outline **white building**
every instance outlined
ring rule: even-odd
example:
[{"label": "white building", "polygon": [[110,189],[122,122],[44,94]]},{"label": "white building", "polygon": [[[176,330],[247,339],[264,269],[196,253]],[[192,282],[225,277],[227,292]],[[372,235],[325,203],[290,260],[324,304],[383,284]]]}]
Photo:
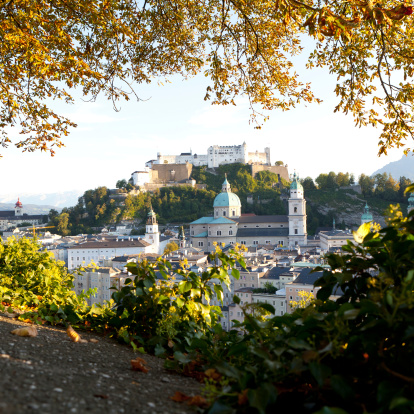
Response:
[{"label": "white building", "polygon": [[153,246],[145,240],[121,240],[117,239],[111,240],[107,240],[103,239],[103,240],[80,243],[74,246],[68,247],[68,269],[72,270],[81,266],[87,266],[92,262],[99,265],[101,263],[105,260],[119,256],[144,253],[152,253]]},{"label": "white building", "polygon": [[353,240],[353,236],[350,230],[337,230],[335,229],[331,231],[323,231],[319,233],[320,241],[320,245],[321,249],[327,251],[333,248],[340,248],[347,243],[348,240]]},{"label": "white building", "polygon": [[74,290],[79,295],[82,291],[86,292],[90,289],[97,289],[96,294],[86,301],[91,305],[98,303],[102,303],[111,299],[111,295],[114,291],[109,288],[116,286],[118,279],[116,276],[120,274],[119,270],[108,267],[101,267],[97,269],[91,268],[87,268],[79,274],[75,275],[74,286]]}]

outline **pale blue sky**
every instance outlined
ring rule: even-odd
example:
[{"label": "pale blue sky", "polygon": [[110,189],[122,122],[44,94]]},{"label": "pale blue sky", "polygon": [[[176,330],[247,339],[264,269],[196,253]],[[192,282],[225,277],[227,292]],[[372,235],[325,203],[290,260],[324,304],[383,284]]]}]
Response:
[{"label": "pale blue sky", "polygon": [[297,61],[304,80],[311,81],[314,92],[324,100],[323,104],[302,105],[288,112],[273,111],[261,130],[254,129],[254,125],[249,125],[249,110],[244,99],[239,99],[238,106],[218,107],[203,100],[207,82],[203,76],[185,81],[177,78],[170,84],[159,86],[155,84],[135,87],[138,95],[147,101],[137,102],[133,100],[121,103],[121,112],[113,111],[111,102],[102,98],[93,104],[78,100],[74,106],[59,105],[58,109],[79,124],[65,140],[66,148],[57,149],[54,158],[44,153],[24,153],[12,147],[2,151],[3,157],[0,161],[1,186],[0,194],[37,193],[49,193],[71,190],[84,190],[104,185],[113,188],[118,179],[129,178],[133,171],[143,169],[145,161],[156,158],[157,151],[167,155],[190,151],[205,154],[210,144],[237,145],[246,141],[250,151],[263,151],[264,147],[270,146],[272,163],[280,159],[288,164],[290,173],[295,169],[301,177],[310,176],[314,178],[321,172],[335,171],[352,172],[357,176],[362,173],[369,174],[389,162],[399,159],[402,155],[402,150],[391,150],[388,157],[377,157],[379,131],[371,127],[359,129],[355,127],[351,117],[332,113],[337,101],[332,91],[336,79],[321,70],[304,71],[302,61]]}]

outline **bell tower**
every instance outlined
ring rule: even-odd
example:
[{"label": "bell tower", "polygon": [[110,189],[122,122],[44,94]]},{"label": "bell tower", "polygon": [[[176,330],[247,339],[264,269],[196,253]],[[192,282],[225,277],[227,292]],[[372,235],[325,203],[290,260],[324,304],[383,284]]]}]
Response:
[{"label": "bell tower", "polygon": [[15,216],[22,216],[23,214],[23,207],[22,202],[21,204],[19,197],[18,200],[15,205]]},{"label": "bell tower", "polygon": [[145,240],[149,243],[153,245],[153,253],[159,253],[160,237],[156,215],[151,206],[149,214],[147,216]]},{"label": "bell tower", "polygon": [[290,187],[290,196],[288,200],[289,214],[288,212],[289,230],[289,246],[292,247],[300,245],[307,245],[307,226],[306,205],[306,201],[304,198],[304,192],[302,184],[299,182],[299,178],[295,172],[293,176],[293,180]]}]

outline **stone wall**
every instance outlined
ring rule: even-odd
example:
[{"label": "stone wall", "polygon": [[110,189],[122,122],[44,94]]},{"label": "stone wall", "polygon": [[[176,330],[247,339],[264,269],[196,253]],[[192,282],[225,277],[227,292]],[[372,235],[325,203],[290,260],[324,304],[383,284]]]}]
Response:
[{"label": "stone wall", "polygon": [[152,169],[153,174],[151,182],[152,184],[170,182],[183,182],[188,181],[190,177],[192,172],[193,165],[189,163],[184,164],[153,164]]},{"label": "stone wall", "polygon": [[252,176],[255,177],[258,172],[263,171],[269,171],[273,173],[277,174],[282,178],[287,181],[290,181],[289,176],[288,170],[287,166],[272,166],[257,164],[252,164],[251,166]]}]

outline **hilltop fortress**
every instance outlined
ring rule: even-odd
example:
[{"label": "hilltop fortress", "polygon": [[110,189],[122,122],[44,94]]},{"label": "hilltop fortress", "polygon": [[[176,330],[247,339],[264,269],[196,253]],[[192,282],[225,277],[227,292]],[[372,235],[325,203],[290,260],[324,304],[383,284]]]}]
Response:
[{"label": "hilltop fortress", "polygon": [[168,185],[196,185],[195,181],[191,179],[192,167],[205,166],[211,170],[225,164],[241,163],[251,165],[251,172],[253,177],[260,171],[266,170],[276,174],[287,181],[289,181],[289,176],[287,166],[272,166],[270,158],[270,148],[266,147],[263,152],[249,152],[245,141],[242,145],[226,146],[214,145],[209,147],[206,154],[193,154],[192,151],[178,155],[163,155],[159,152],[156,159],[146,162],[144,171],[136,171],[132,173],[131,180],[134,185],[144,188],[150,191],[158,187]]},{"label": "hilltop fortress", "polygon": [[266,147],[263,152],[248,152],[247,145],[245,142],[241,145],[229,146],[224,146],[214,145],[209,147],[206,155],[202,154],[192,154],[192,150],[190,153],[182,153],[179,155],[163,155],[160,153],[157,154],[157,160],[152,160],[147,163],[146,166],[151,168],[152,164],[184,164],[187,162],[195,166],[206,166],[209,168],[216,168],[221,165],[235,163],[271,165],[270,156],[270,148]]}]

